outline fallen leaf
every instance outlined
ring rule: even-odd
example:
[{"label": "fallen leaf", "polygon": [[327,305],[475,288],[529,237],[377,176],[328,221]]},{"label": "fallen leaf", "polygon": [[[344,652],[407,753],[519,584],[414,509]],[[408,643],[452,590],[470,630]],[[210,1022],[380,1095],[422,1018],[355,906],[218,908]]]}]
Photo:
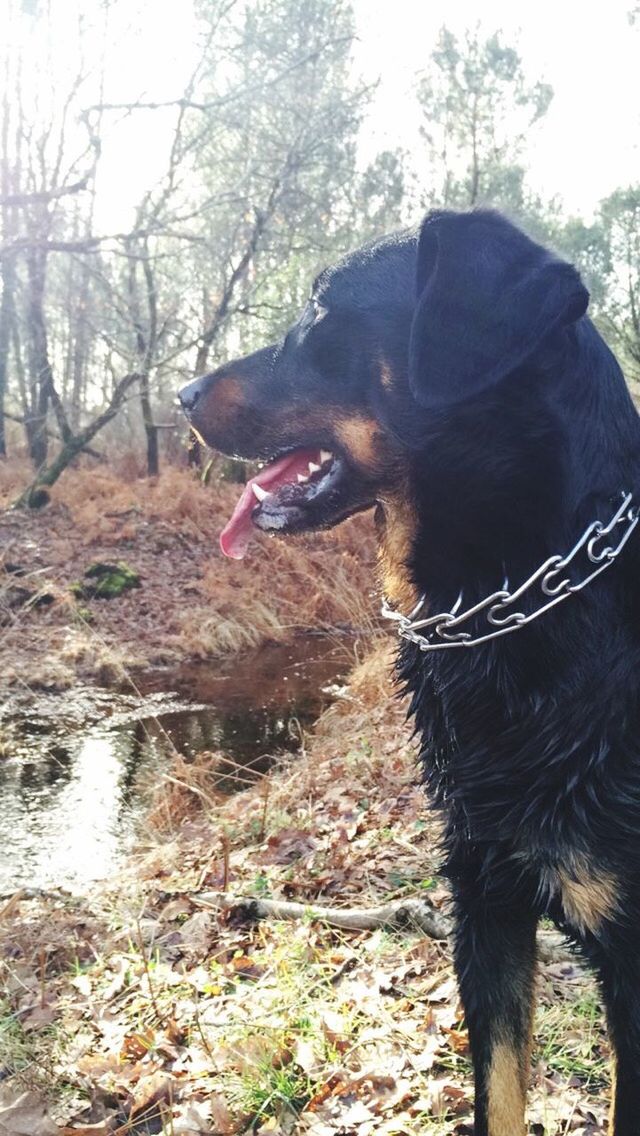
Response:
[{"label": "fallen leaf", "polygon": [[343,1015],[331,1010],[325,1010],[322,1019],[322,1029],[328,1041],[334,1044],[338,1041],[345,1038],[347,1031],[347,1022]]},{"label": "fallen leaf", "polygon": [[176,933],[177,941],[187,952],[202,955],[207,952],[213,932],[213,918],[209,912],[198,911],[182,925]]},{"label": "fallen leaf", "polygon": [[103,1000],[108,1003],[126,986],[130,968],[130,962],[125,958],[121,956],[110,960],[110,970],[113,975],[112,979],[102,993]]},{"label": "fallen leaf", "polygon": [[448,978],[431,992],[426,995],[427,1001],[431,1003],[447,1002],[455,996],[457,988],[454,978]]},{"label": "fallen leaf", "polygon": [[467,1054],[469,1051],[469,1041],[468,1032],[442,1026],[443,1033],[447,1036],[451,1048],[458,1054]]},{"label": "fallen leaf", "polygon": [[192,905],[186,897],[180,896],[169,901],[161,912],[161,916],[162,920],[168,922],[173,921],[184,915],[189,915],[192,911]]},{"label": "fallen leaf", "polygon": [[172,1121],[172,1128],[174,1136],[198,1136],[211,1132],[210,1119],[210,1111],[208,1102],[192,1102],[175,1111]]},{"label": "fallen leaf", "polygon": [[0,1093],[0,1136],[59,1136],[59,1129],[46,1114],[46,1105],[42,1095],[34,1091],[27,1091],[12,1099],[11,1091],[7,1085]]},{"label": "fallen leaf", "polygon": [[132,1107],[129,1120],[139,1119],[143,1117],[147,1120],[161,1115],[163,1105],[171,1105],[174,1091],[174,1079],[166,1073],[155,1072],[140,1078],[134,1090]]},{"label": "fallen leaf", "polygon": [[266,973],[267,967],[264,965],[257,965],[250,957],[244,956],[231,958],[230,966],[234,974],[247,979],[257,979],[261,977]]},{"label": "fallen leaf", "polygon": [[318,847],[318,841],[308,829],[294,828],[283,828],[275,835],[269,837],[265,851],[256,858],[258,863],[267,864],[288,864],[308,856]]},{"label": "fallen leaf", "polygon": [[305,1072],[310,1075],[319,1069],[320,1065],[319,1058],[315,1051],[312,1041],[305,1037],[298,1037],[295,1043],[293,1054],[293,1062]]},{"label": "fallen leaf", "polygon": [[49,1005],[35,1007],[31,1012],[22,1019],[22,1028],[26,1031],[35,1031],[47,1027],[53,1023],[57,1016],[55,1006]]},{"label": "fallen leaf", "polygon": [[238,1127],[229,1110],[224,1099],[220,1094],[215,1093],[211,1095],[209,1102],[211,1117],[213,1124],[213,1131],[221,1134],[225,1136],[236,1131]]},{"label": "fallen leaf", "polygon": [[86,973],[82,973],[77,975],[70,980],[71,985],[75,987],[83,996],[90,997],[92,993],[92,988],[90,976]]},{"label": "fallen leaf", "polygon": [[122,1044],[121,1055],[124,1058],[131,1058],[135,1059],[143,1057],[152,1048],[155,1043],[156,1039],[154,1031],[150,1029],[145,1032],[140,1031],[126,1036]]}]

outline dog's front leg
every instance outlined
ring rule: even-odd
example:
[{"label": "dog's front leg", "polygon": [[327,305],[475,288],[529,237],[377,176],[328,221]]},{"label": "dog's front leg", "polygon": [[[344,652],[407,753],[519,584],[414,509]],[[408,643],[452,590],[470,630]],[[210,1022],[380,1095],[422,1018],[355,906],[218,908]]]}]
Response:
[{"label": "dog's front leg", "polygon": [[465,872],[465,879],[454,881],[456,923],[454,957],[470,1040],[475,1076],[475,1136],[524,1136],[526,1091],[528,1081],[535,961],[537,916],[530,894],[499,891],[478,873]]},{"label": "dog's front leg", "polygon": [[613,1052],[613,1064],[612,1105],[609,1130],[611,1136],[636,1136],[640,1130],[640,949],[638,941],[640,934],[640,914],[633,893],[637,895],[638,881],[630,877],[627,894],[619,897],[620,914],[617,919],[602,920],[597,929],[597,936],[590,932],[582,936],[582,943],[588,958],[598,973],[607,1014],[608,1026]]}]

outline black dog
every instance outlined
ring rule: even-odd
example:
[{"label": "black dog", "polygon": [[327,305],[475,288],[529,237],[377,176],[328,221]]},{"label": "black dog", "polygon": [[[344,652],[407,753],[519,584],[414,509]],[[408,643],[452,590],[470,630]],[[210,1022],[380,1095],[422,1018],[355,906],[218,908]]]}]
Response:
[{"label": "black dog", "polygon": [[551,255],[497,214],[480,210],[469,214],[431,213],[420,229],[364,248],[319,276],[303,314],[281,342],[186,386],[180,397],[194,427],[209,444],[227,453],[271,462],[247,487],[221,540],[228,555],[242,556],[253,527],[283,534],[331,525],[375,503],[385,595],[397,612],[414,615],[398,624],[405,637],[398,662],[420,733],[426,782],[446,818],[446,870],[453,892],[457,922],[455,960],[470,1036],[476,1077],[475,1136],[519,1136],[523,1133],[538,919],[546,913],[580,946],[599,976],[617,1064],[613,1127],[617,1136],[631,1136],[640,1130],[640,530],[634,532],[640,498],[640,424],[618,364],[585,314],[589,297],[574,268]]}]

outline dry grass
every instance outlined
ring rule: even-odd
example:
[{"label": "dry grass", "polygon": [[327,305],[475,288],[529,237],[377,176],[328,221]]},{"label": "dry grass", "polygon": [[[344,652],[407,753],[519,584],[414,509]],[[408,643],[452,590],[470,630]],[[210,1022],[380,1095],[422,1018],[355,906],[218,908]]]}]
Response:
[{"label": "dry grass", "polygon": [[[390,678],[394,644],[384,641],[353,669],[343,693],[319,718],[310,734],[303,736],[301,752],[294,757],[283,756],[268,774],[254,776],[247,770],[246,791],[239,797],[220,796],[212,787],[221,758],[220,754],[203,754],[194,762],[177,754],[167,780],[156,787],[149,821],[158,824],[164,841],[167,834],[179,838],[183,823],[198,820],[211,828],[208,838],[213,848],[221,833],[233,832],[233,846],[242,847],[255,840],[257,832],[269,837],[284,827],[317,829],[321,820],[318,805],[332,784],[335,798],[343,795],[350,808],[354,798],[364,800],[373,794],[384,812],[383,799],[407,795],[407,809],[427,822],[434,841],[437,829],[423,794],[415,784],[418,775],[403,703],[396,697]],[[353,871],[357,874],[359,862],[365,874],[368,854],[363,846],[363,861],[352,860]]]},{"label": "dry grass", "polygon": [[11,459],[0,460],[0,508],[5,508],[16,498],[29,482],[33,475],[33,471],[27,459],[22,457],[11,457]]},{"label": "dry grass", "polygon": [[[360,635],[374,635],[379,629],[376,607],[372,595],[374,550],[370,535],[362,522],[352,521],[344,528],[348,531],[290,542],[271,540],[255,548],[251,559],[243,566],[222,564],[217,560],[205,570],[202,587],[206,602],[206,614],[196,611],[185,614],[178,641],[189,652],[202,657],[238,651],[268,639],[281,641],[302,630],[356,629]],[[351,547],[355,542],[360,547],[357,555]]]},{"label": "dry grass", "polygon": [[[64,687],[76,675],[108,682],[119,676],[122,664],[132,671],[142,664],[179,664],[181,660],[220,657],[269,641],[283,641],[306,629],[356,630],[360,637],[374,636],[378,627],[375,595],[375,538],[369,516],[356,517],[331,532],[285,542],[258,536],[243,564],[224,559],[219,551],[218,536],[236,501],[240,488],[220,481],[205,487],[186,469],[167,468],[157,481],[122,476],[103,466],[70,470],[52,490],[50,505],[38,512],[6,513],[0,517],[0,538],[6,558],[30,573],[37,570],[58,599],[47,612],[22,609],[14,615],[3,648],[7,655],[2,673],[27,682],[34,668],[43,682]],[[143,586],[112,601],[99,600],[76,603],[69,590],[94,560],[123,560],[140,574]],[[19,465],[0,465],[0,500],[11,500],[24,481],[26,470]]]},{"label": "dry grass", "polygon": [[[236,788],[244,791],[241,798],[229,796],[216,788],[223,766],[226,782],[234,781],[234,764],[227,754],[204,752],[191,759],[176,753],[169,772],[149,789],[151,802],[145,821],[147,839],[155,833],[179,839],[184,823],[192,824],[196,820],[212,826],[211,842],[216,843],[215,833],[234,831],[235,841],[241,844],[289,825],[313,828],[319,820],[314,803],[330,782],[340,783],[348,767],[348,794],[366,796],[373,785],[380,794],[385,786],[395,793],[399,787],[414,785],[416,770],[403,704],[395,696],[391,681],[394,644],[387,640],[379,642],[351,671],[348,686],[315,723],[312,734],[303,735],[301,752],[294,756],[280,755],[268,773],[259,773],[246,764],[235,769]],[[419,789],[412,799],[426,815],[428,808]]]}]

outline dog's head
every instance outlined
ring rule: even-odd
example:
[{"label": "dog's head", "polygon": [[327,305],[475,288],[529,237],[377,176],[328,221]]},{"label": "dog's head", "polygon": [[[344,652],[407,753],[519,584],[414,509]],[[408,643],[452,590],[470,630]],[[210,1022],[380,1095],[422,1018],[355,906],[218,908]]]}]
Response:
[{"label": "dog's head", "polygon": [[422,459],[414,437],[424,437],[430,420],[440,422],[455,409],[514,377],[585,313],[589,297],[575,270],[539,246],[497,213],[480,211],[467,214],[429,213],[421,228],[365,247],[318,276],[301,316],[280,343],[230,363],[186,386],[179,395],[194,430],[211,446],[227,454],[267,463],[248,484],[221,539],[224,553],[241,558],[254,528],[285,534],[330,527],[355,512],[381,502],[386,522],[399,524],[393,503],[401,510],[414,469]]}]

